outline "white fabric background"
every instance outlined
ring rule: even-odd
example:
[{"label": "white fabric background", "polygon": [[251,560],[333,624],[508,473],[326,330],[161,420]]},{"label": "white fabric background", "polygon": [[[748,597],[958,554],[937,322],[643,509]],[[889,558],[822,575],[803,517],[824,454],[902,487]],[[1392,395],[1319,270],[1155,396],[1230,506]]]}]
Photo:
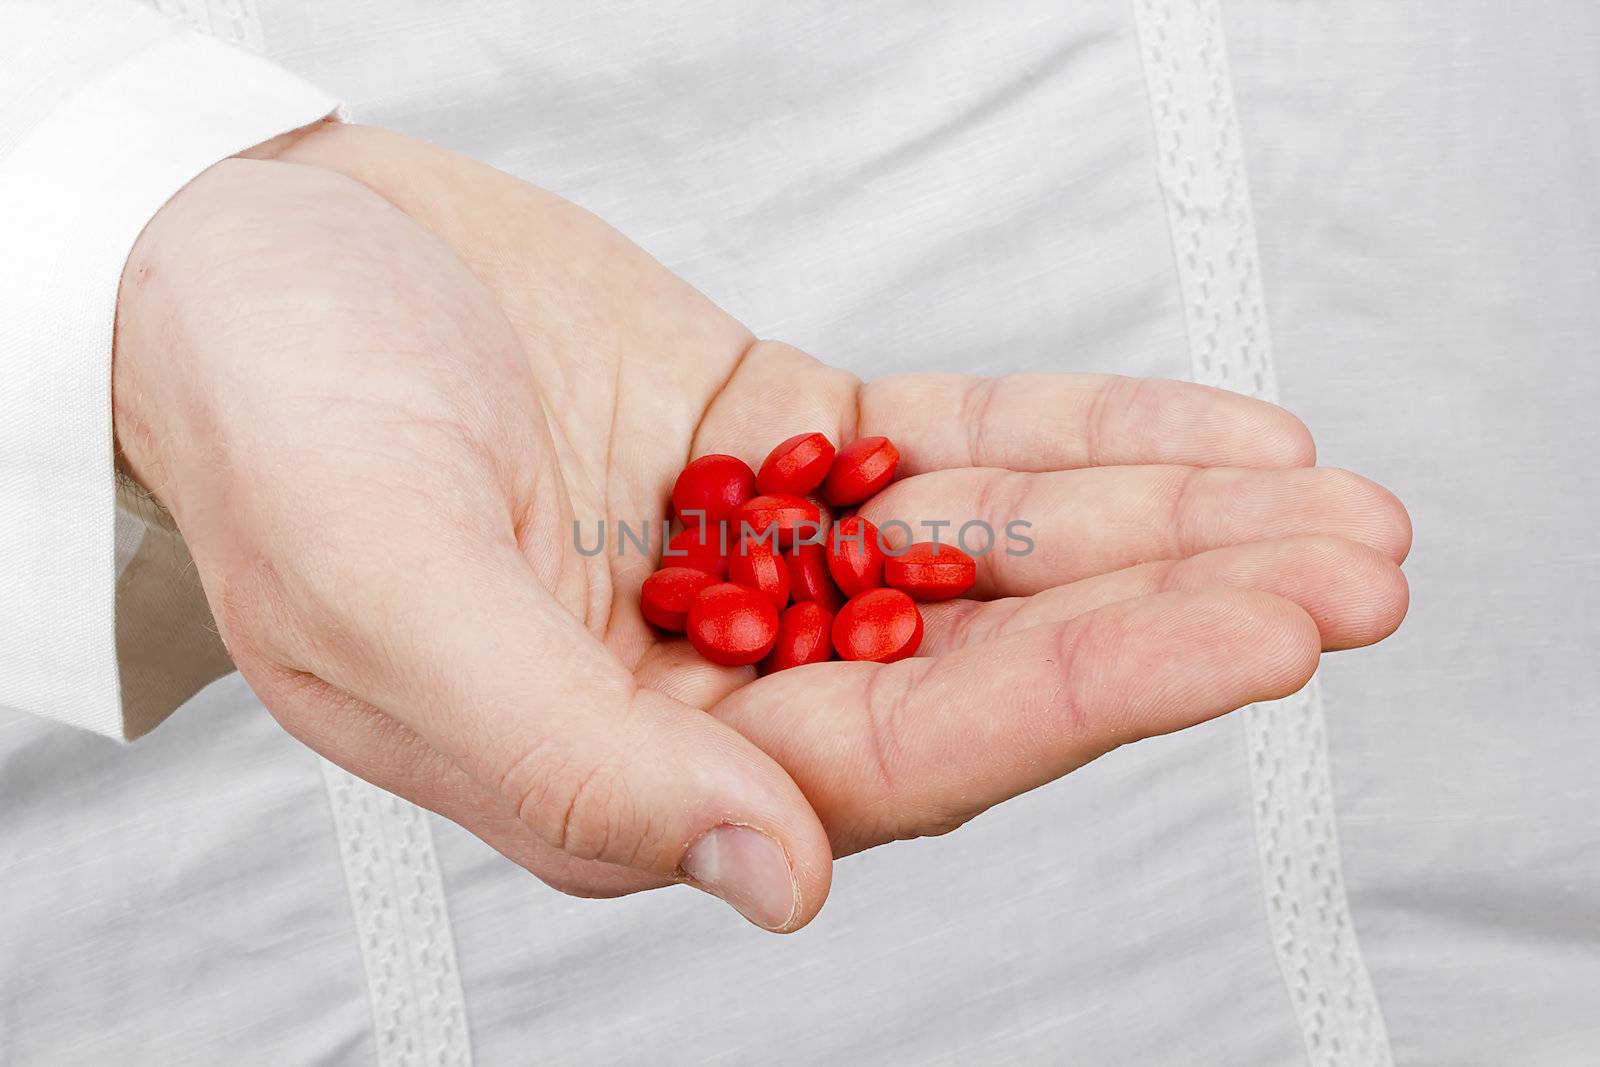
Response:
[{"label": "white fabric background", "polygon": [[[1331,658],[1323,676],[1354,916],[1401,1064],[1585,1064],[1600,1058],[1595,682],[1593,371],[1595,261],[1592,45],[1600,13],[1570,3],[1311,6],[1230,0],[1225,4],[1284,399],[1309,417],[1326,461],[1362,469],[1400,490],[1417,522],[1414,617],[1390,645]],[[780,5],[260,1],[261,47],[361,115],[486,159],[596,209],[751,325],[867,374],[903,369],[1098,369],[1186,377],[1190,362],[1130,8],[1123,1]],[[884,848],[841,864],[831,905],[808,931],[783,940],[740,929],[717,902],[680,890],[603,903],[560,898],[448,823],[434,825],[478,1063],[941,1062],[1283,1065],[1307,1060],[1267,930],[1239,722],[1231,720],[1124,750],[945,839]],[[317,764],[276,731],[237,679],[227,679],[131,751],[24,718],[0,726],[0,1057],[22,1063],[360,1063],[373,1056],[366,986]]]},{"label": "white fabric background", "polygon": [[1557,0],[1392,5],[1373,0],[1328,7],[1230,0],[1227,13],[1284,400],[1317,432],[1322,459],[1371,473],[1408,501],[1415,527],[1412,614],[1395,639],[1356,655],[1327,657],[1324,670],[1347,883],[1364,950],[1400,1064],[1584,1064],[1600,1062],[1600,622],[1600,467],[1600,377],[1594,361],[1600,329],[1600,183],[1600,8]]},{"label": "white fabric background", "polygon": [[99,737],[8,712],[0,726],[0,1063],[22,1067],[188,1064],[341,1064],[372,1062],[372,1019],[317,758],[281,733],[236,674],[217,683],[140,744],[125,748]]}]

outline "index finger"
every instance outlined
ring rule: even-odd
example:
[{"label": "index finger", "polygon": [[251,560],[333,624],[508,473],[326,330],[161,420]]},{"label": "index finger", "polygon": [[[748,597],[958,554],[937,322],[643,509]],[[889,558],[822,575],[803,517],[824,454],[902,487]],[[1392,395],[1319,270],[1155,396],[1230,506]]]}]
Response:
[{"label": "index finger", "polygon": [[1315,464],[1315,447],[1309,431],[1299,419],[1281,407],[1236,393],[1184,381],[1099,374],[1031,373],[989,378],[952,374],[899,375],[869,382],[860,389],[858,436],[885,435],[901,449],[901,476],[956,467],[992,467],[1034,472],[1127,464],[1170,464],[1267,468],[1303,467]]},{"label": "index finger", "polygon": [[866,383],[787,344],[763,339],[751,346],[708,406],[693,441],[692,453],[727,452],[758,466],[770,446],[799,432],[822,431],[837,445],[862,436],[885,435],[899,448],[901,476],[953,468],[982,467],[1038,472],[1127,464],[1280,468],[1313,466],[1316,448],[1305,425],[1286,410],[1251,397],[1183,381],[1080,373],[1030,373],[991,378],[954,374],[898,374]]}]

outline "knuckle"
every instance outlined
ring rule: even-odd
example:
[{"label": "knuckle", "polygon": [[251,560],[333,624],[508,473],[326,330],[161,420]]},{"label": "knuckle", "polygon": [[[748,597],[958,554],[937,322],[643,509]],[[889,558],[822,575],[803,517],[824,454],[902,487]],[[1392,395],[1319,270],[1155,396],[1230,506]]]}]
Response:
[{"label": "knuckle", "polygon": [[871,791],[883,800],[901,795],[902,785],[899,768],[902,758],[901,729],[918,677],[907,670],[880,668],[873,673],[867,687],[861,744],[865,772],[871,778]]},{"label": "knuckle", "polygon": [[[722,382],[704,403],[704,411],[718,410],[716,437],[734,439],[752,428],[771,433],[771,424],[756,427],[751,420],[761,418],[752,411],[770,411],[774,403],[795,420],[795,426],[837,426],[841,442],[857,435],[866,389],[860,379],[850,371],[827,364],[788,342],[762,338],[749,343],[740,351]],[[695,448],[712,447],[697,435]]]},{"label": "knuckle", "polygon": [[[541,828],[541,814],[552,806],[552,800],[557,794],[557,783],[567,758],[554,750],[548,741],[537,741],[517,752],[498,776],[497,792],[511,803],[519,819],[536,830]],[[551,840],[552,834],[540,832],[540,838]]]},{"label": "knuckle", "polygon": [[997,528],[1012,518],[1027,516],[1037,479],[1024,472],[1012,471],[981,471],[981,479],[975,515]]},{"label": "knuckle", "polygon": [[1104,442],[1116,440],[1122,427],[1144,425],[1153,421],[1144,417],[1146,404],[1152,397],[1148,380],[1121,375],[1109,375],[1094,392],[1085,426],[1085,449],[1087,461],[1092,467],[1115,461],[1116,457],[1108,455]]},{"label": "knuckle", "polygon": [[[1197,547],[1206,543],[1207,534],[1202,528],[1202,520],[1208,509],[1196,506],[1203,480],[1211,473],[1207,468],[1181,468],[1174,477],[1168,490],[1169,500],[1166,527],[1171,544],[1171,554],[1178,557],[1191,556]],[[1231,498],[1225,498],[1225,503],[1232,503]]]},{"label": "knuckle", "polygon": [[836,858],[893,841],[903,841],[946,835],[960,828],[981,813],[967,808],[932,802],[921,806],[909,806],[889,812],[882,808],[867,809],[830,832],[837,842]]},{"label": "knuckle", "polygon": [[653,820],[640,820],[619,763],[607,757],[582,758],[553,743],[543,743],[523,753],[502,778],[500,792],[511,800],[521,822],[558,851],[577,860],[601,860],[626,866],[635,864],[650,847],[655,834]]},{"label": "knuckle", "polygon": [[572,753],[551,741],[539,741],[523,751],[501,777],[500,792],[513,802],[519,819],[531,828],[545,841],[563,852],[570,852],[570,846],[587,844],[596,836],[590,821],[598,793],[606,781],[599,766],[578,761]]},{"label": "knuckle", "polygon": [[551,806],[550,813],[560,810],[559,821],[554,827],[554,842],[563,852],[581,859],[597,859],[608,854],[615,836],[613,822],[610,813],[616,793],[614,776],[603,766],[590,766],[587,770],[565,782],[559,793],[564,803]]},{"label": "knuckle", "polygon": [[968,383],[961,393],[959,421],[966,431],[966,447],[968,466],[986,466],[984,441],[993,439],[992,432],[993,411],[1001,380],[993,377],[976,378]]},{"label": "knuckle", "polygon": [[[1053,699],[1041,706],[1046,717],[1034,730],[1039,745],[1046,750],[1058,748],[1064,736],[1076,739],[1093,737],[1104,730],[1106,724],[1093,718],[1092,685],[1084,666],[1098,656],[1115,656],[1121,641],[1121,627],[1107,621],[1116,618],[1112,613],[1094,612],[1080,620],[1056,628],[1051,653],[1057,680]],[[1112,741],[1105,748],[1115,748],[1122,741]]]},{"label": "knuckle", "polygon": [[950,834],[975,818],[978,812],[946,806],[935,806],[927,809],[921,816],[918,822],[917,837],[936,837]]}]

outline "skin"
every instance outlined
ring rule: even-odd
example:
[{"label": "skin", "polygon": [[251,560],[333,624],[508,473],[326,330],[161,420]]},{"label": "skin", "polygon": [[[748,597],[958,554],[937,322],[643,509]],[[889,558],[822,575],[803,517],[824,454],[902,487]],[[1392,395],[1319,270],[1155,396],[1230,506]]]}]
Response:
[{"label": "skin", "polygon": [[[211,167],[164,207],[139,238],[122,277],[113,378],[116,431],[124,465],[170,511],[188,541],[222,636],[245,677],[286,730],[349,771],[458,822],[555,887],[579,895],[613,895],[687,880],[685,850],[716,826],[750,827],[780,846],[792,879],[792,909],[746,913],[771,930],[803,927],[824,903],[834,858],[903,838],[940,833],[1124,744],[1300,689],[1325,650],[1380,641],[1405,615],[1409,519],[1393,495],[1352,473],[1315,468],[1312,437],[1293,415],[1261,402],[1188,384],[1085,375],[901,376],[868,383],[751,332],[588,212],[481,164],[382,130],[327,124]],[[573,546],[573,522],[661,520],[675,474],[691,456],[726,451],[757,467],[775,441],[813,429],[839,442],[881,433],[899,445],[905,477],[862,510],[867,517],[1029,519],[1039,549],[1027,557],[985,556],[972,598],[929,606],[923,653],[899,664],[819,663],[758,679],[754,668],[717,668],[643,623],[637,593],[654,562],[638,553],[584,557]]]}]

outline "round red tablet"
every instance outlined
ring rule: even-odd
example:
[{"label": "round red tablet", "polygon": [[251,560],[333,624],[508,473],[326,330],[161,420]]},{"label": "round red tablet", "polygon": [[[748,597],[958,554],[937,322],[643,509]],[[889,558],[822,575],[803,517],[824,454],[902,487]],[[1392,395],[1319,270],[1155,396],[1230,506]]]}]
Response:
[{"label": "round red tablet", "polygon": [[796,602],[815,602],[831,613],[836,613],[845,600],[830,576],[825,547],[820,544],[803,544],[784,554],[790,577],[790,596]]},{"label": "round red tablet", "polygon": [[775,542],[779,547],[792,547],[800,536],[814,539],[821,527],[820,512],[816,504],[801,497],[785,495],[763,495],[752,498],[738,509],[736,532],[742,536],[748,533],[762,538],[770,529],[774,533],[765,539]]},{"label": "round red tablet", "polygon": [[672,501],[675,512],[687,527],[707,523],[714,527],[717,522],[732,519],[737,510],[754,495],[754,474],[747,464],[735,457],[722,454],[710,454],[694,460],[680,473],[673,487]]},{"label": "round red tablet", "polygon": [[972,588],[976,580],[976,562],[970,555],[952,545],[922,542],[909,546],[900,556],[889,556],[885,562],[884,581],[887,586],[904,591],[918,601],[939,601],[959,596]]},{"label": "round red tablet", "polygon": [[830,574],[842,592],[848,596],[882,585],[886,554],[880,544],[878,528],[868,520],[858,516],[852,516],[830,527],[827,544],[827,560]]},{"label": "round red tablet", "polygon": [[838,451],[822,487],[822,495],[829,504],[836,506],[855,504],[867,499],[888,485],[893,478],[899,459],[898,450],[887,437],[871,436],[858,439]]},{"label": "round red tablet", "polygon": [[779,444],[766,458],[756,475],[756,488],[759,493],[769,495],[779,494],[797,496],[805,496],[817,488],[828,474],[835,456],[835,448],[826,436],[818,432],[795,435]]},{"label": "round red tablet", "polygon": [[725,577],[728,569],[727,551],[722,543],[722,538],[732,536],[726,525],[714,523],[708,526],[687,526],[669,539],[662,563],[664,567],[687,567],[704,571],[719,578]]},{"label": "round red tablet", "polygon": [[768,541],[751,540],[735,549],[728,559],[728,577],[731,582],[761,591],[780,612],[789,601],[791,583],[787,566],[779,553]]},{"label": "round red tablet", "polygon": [[701,570],[675,566],[661,569],[646,578],[641,588],[641,610],[646,620],[663,629],[680,633],[685,631],[688,607],[702,591],[718,582],[716,577]]},{"label": "round red tablet", "polygon": [[850,599],[835,617],[832,629],[833,644],[841,657],[847,660],[865,660],[886,663],[906,658],[916,653],[923,635],[923,620],[916,605],[907,594],[895,589],[878,588],[866,591]]},{"label": "round red tablet", "polygon": [[831,628],[834,616],[820,605],[813,602],[804,602],[790,606],[780,616],[778,633],[772,650],[763,662],[763,671],[769,673],[807,664],[828,661],[832,655]]},{"label": "round red tablet", "polygon": [[720,583],[707,586],[690,604],[687,616],[687,632],[690,643],[702,657],[714,663],[731,666],[752,664],[761,659],[773,647],[778,631],[778,612],[768,597],[757,590],[731,583]]}]

